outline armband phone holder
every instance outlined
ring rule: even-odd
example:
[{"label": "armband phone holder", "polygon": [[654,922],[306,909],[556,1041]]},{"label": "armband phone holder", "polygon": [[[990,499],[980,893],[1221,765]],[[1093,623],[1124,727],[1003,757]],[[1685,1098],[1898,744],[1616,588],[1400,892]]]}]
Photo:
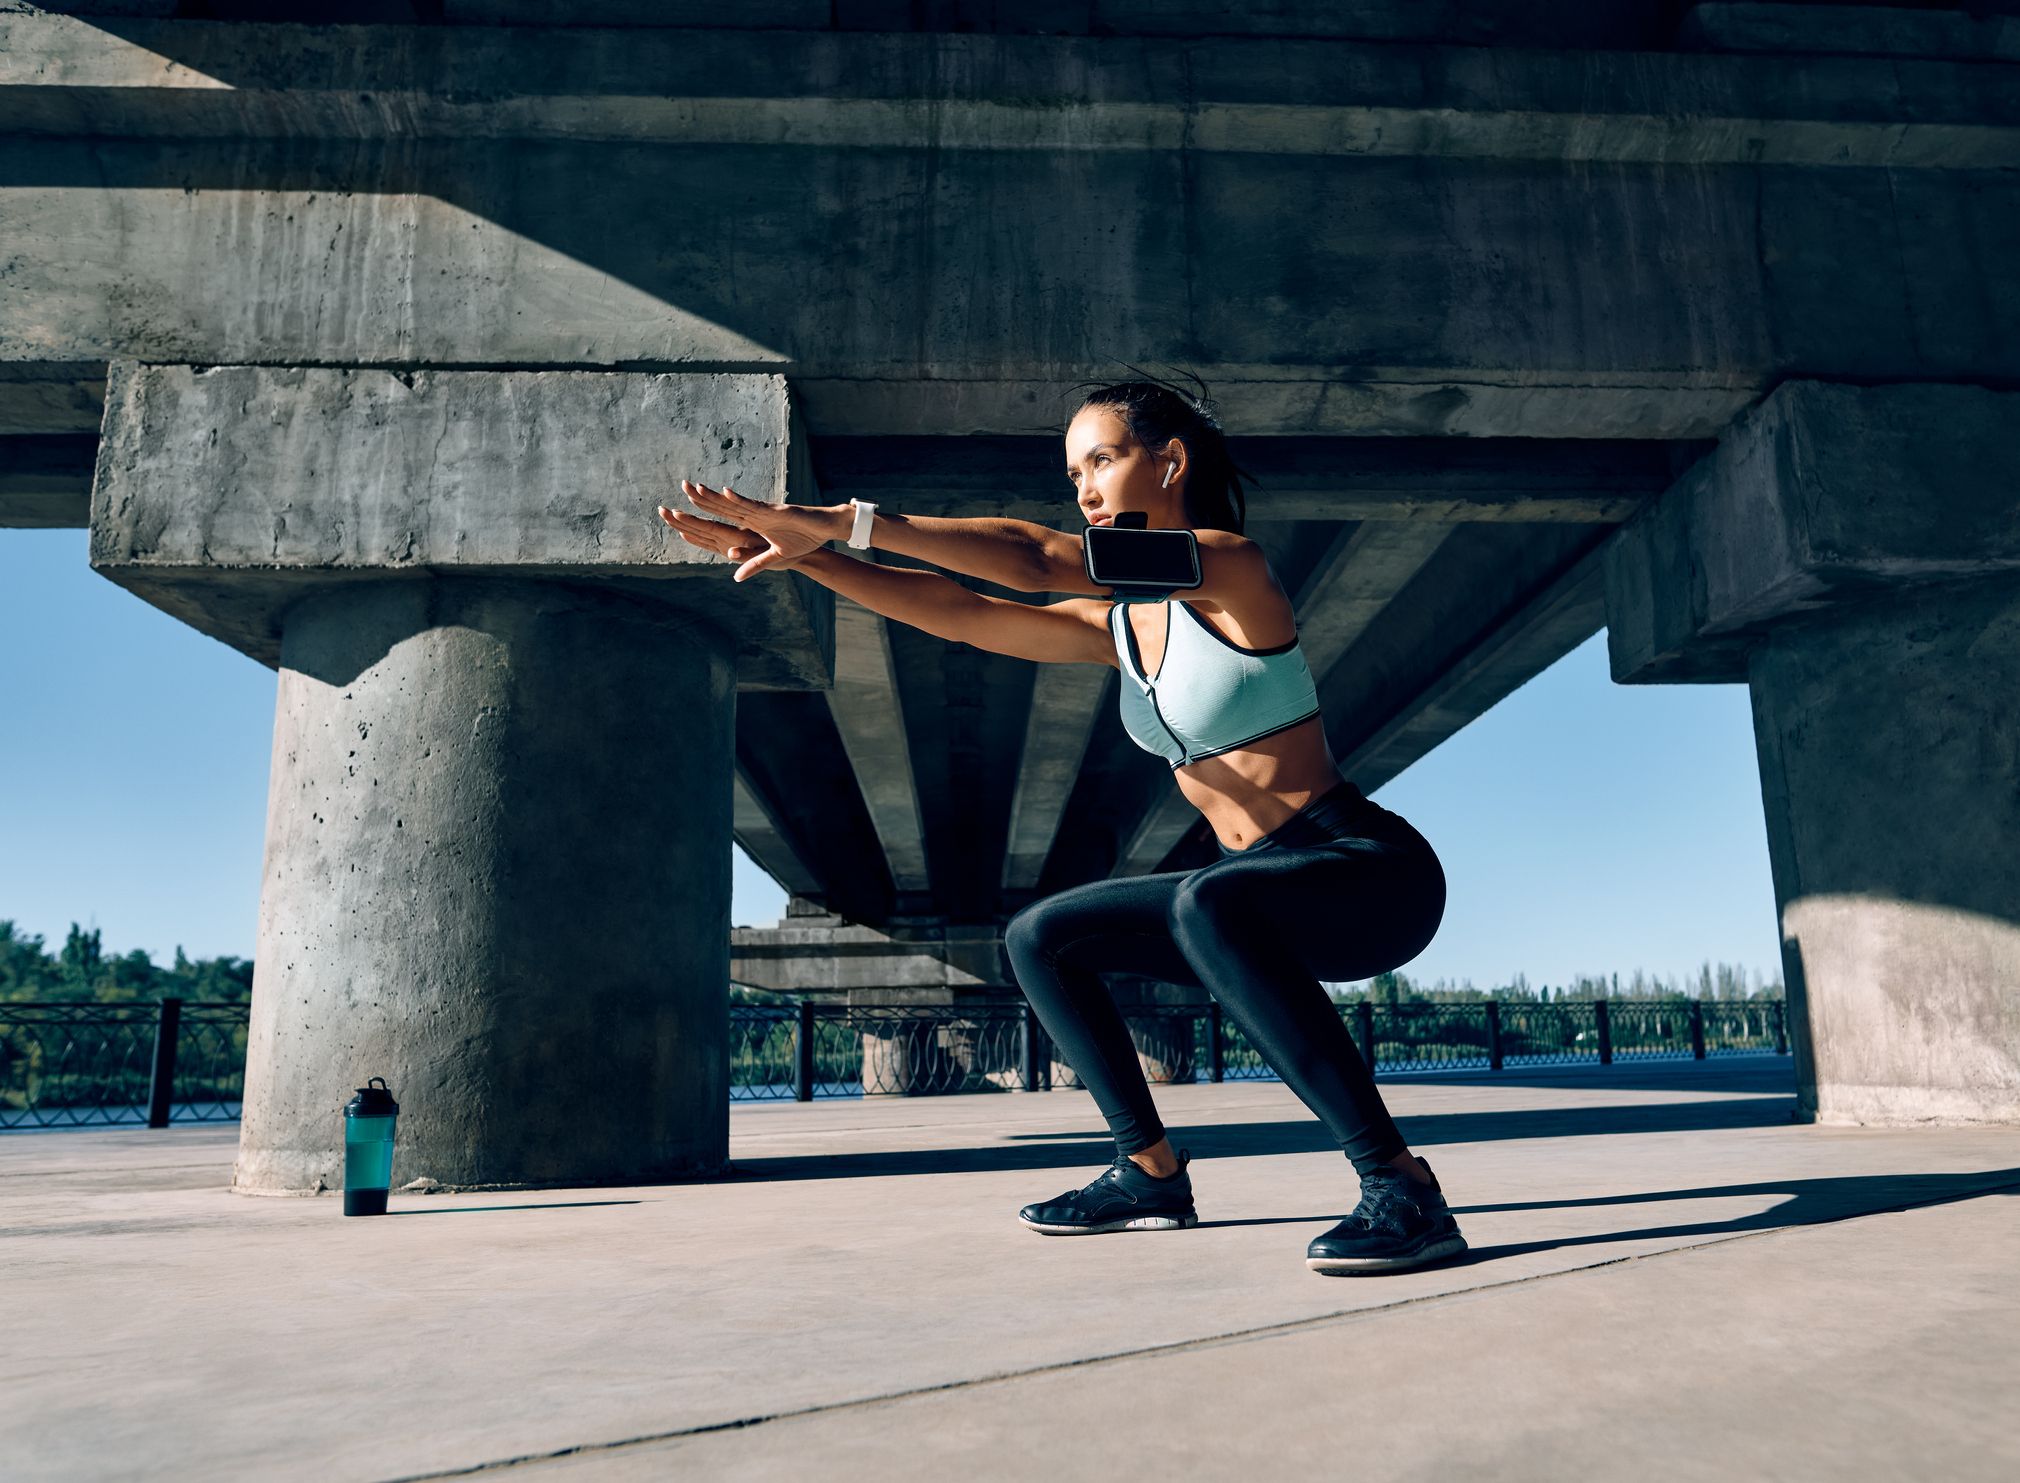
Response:
[{"label": "armband phone holder", "polygon": [[1118,515],[1109,525],[1090,525],[1083,534],[1084,567],[1091,584],[1109,589],[1116,602],[1153,602],[1165,600],[1173,591],[1193,589],[1202,585],[1197,541],[1192,529],[1146,529],[1147,513],[1129,510]]}]

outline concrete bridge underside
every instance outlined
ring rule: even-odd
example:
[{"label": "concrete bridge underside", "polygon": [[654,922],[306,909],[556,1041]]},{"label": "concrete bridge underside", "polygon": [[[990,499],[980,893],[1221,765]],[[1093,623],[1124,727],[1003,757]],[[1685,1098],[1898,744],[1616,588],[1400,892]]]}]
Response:
[{"label": "concrete bridge underside", "polygon": [[[134,16],[131,3],[0,17],[0,524],[90,527],[94,569],[281,672],[240,1187],[301,1190],[332,1176],[325,1104],[371,1072],[414,1089],[402,1137],[447,1185],[680,1176],[724,1158],[724,979],[857,996],[1002,991],[1001,924],[1024,903],[1086,879],[1207,863],[1212,841],[1160,762],[1127,742],[1107,667],[1030,665],[893,624],[793,573],[740,586],[652,518],[689,474],[760,497],[1081,525],[1059,465],[1070,383],[1135,364],[1200,372],[1250,473],[1249,528],[1294,600],[1335,756],[1364,791],[1377,787],[1605,625],[1616,681],[1750,683],[1804,1110],[1819,1118],[2020,1120],[2020,877],[2003,842],[2020,823],[2013,696],[2019,694],[2020,46],[2002,15],[1741,5],[1274,6],[1259,18],[1180,4],[1020,7],[1021,35],[989,7],[757,4],[724,30],[698,7],[439,7],[444,24],[330,25]],[[778,928],[729,929],[726,833],[792,893]],[[533,1078],[596,1109],[565,1128],[518,1110]],[[1050,597],[957,577],[992,597]]]}]

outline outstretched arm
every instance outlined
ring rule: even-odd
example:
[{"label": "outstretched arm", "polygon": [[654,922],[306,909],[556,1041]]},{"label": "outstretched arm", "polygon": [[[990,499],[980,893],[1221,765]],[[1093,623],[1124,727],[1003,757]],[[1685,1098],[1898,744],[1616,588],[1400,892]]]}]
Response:
[{"label": "outstretched arm", "polygon": [[[1058,534],[1036,523],[1002,517],[955,518],[905,514],[877,508],[870,533],[871,547],[904,554],[1017,591],[1042,591],[1049,564],[1044,541]],[[774,504],[683,480],[689,501],[703,514],[754,530],[792,557],[812,547],[850,536],[856,512],[850,504],[827,506]]]},{"label": "outstretched arm", "polygon": [[[774,556],[758,570],[795,569],[872,611],[941,637],[966,642],[974,618],[990,601],[939,573],[885,566],[815,545],[788,557]],[[701,518],[661,506],[659,516],[688,542],[739,563],[739,579],[773,538],[751,528]]]},{"label": "outstretched arm", "polygon": [[[868,609],[950,641],[1038,662],[1116,663],[1106,619],[1107,604],[1085,600],[1049,605],[1030,604],[973,593],[942,573],[890,567],[819,546],[790,557],[772,556],[766,568],[795,569]],[[748,566],[758,553],[760,538],[755,531],[660,508],[660,517],[690,543]]]}]

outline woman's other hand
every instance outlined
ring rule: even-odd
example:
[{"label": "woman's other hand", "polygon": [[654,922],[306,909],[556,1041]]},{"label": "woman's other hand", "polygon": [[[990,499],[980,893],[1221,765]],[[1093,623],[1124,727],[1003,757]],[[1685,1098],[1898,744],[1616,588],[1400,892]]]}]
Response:
[{"label": "woman's other hand", "polygon": [[805,511],[793,506],[751,500],[726,487],[718,491],[690,480],[682,480],[683,491],[696,507],[717,518],[705,518],[659,506],[659,517],[676,529],[685,541],[742,563],[733,577],[737,582],[766,569],[788,569],[800,559],[823,546],[827,538],[811,528]]}]

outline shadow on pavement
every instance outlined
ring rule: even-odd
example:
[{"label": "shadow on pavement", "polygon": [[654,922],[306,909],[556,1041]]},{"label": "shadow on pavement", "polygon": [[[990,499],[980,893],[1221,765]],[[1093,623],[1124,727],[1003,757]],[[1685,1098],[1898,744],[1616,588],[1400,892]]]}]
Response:
[{"label": "shadow on pavement", "polygon": [[1791,1056],[1745,1055],[1708,1057],[1705,1061],[1683,1058],[1622,1059],[1608,1066],[1565,1064],[1509,1067],[1497,1072],[1480,1069],[1385,1072],[1378,1074],[1377,1083],[1531,1087],[1577,1089],[1681,1090],[1794,1095],[1795,1075]]},{"label": "shadow on pavement", "polygon": [[[1412,1148],[1485,1141],[1788,1126],[1793,1108],[1793,1096],[1761,1096],[1685,1102],[1447,1113],[1400,1117],[1396,1120]],[[1105,1128],[1099,1131],[1011,1135],[1007,1146],[872,1151],[734,1159],[732,1179],[813,1179],[1078,1168],[1104,1164],[1114,1156],[1114,1141]],[[1344,1159],[1344,1154],[1314,1118],[1296,1120],[1197,1125],[1166,1123],[1173,1147],[1190,1150],[1195,1160],[1329,1152]]]},{"label": "shadow on pavement", "polygon": [[1451,1207],[1456,1216],[1483,1213],[1650,1204],[1665,1201],[1755,1197],[1780,1193],[1787,1198],[1768,1209],[1726,1219],[1644,1227],[1548,1240],[1477,1247],[1439,1266],[1461,1266],[1528,1253],[1571,1247],[1651,1239],[1719,1235],[1818,1224],[1993,1194],[2020,1194],[2020,1167],[1999,1170],[1775,1180],[1558,1201],[1538,1201]]},{"label": "shadow on pavement", "polygon": [[[397,1208],[389,1208],[384,1214],[391,1216],[450,1213],[486,1213],[504,1211],[584,1208],[593,1206],[628,1205],[644,1203],[636,1199],[555,1202],[536,1204],[477,1206],[405,1205]],[[407,1198],[411,1192],[394,1192]]]}]

